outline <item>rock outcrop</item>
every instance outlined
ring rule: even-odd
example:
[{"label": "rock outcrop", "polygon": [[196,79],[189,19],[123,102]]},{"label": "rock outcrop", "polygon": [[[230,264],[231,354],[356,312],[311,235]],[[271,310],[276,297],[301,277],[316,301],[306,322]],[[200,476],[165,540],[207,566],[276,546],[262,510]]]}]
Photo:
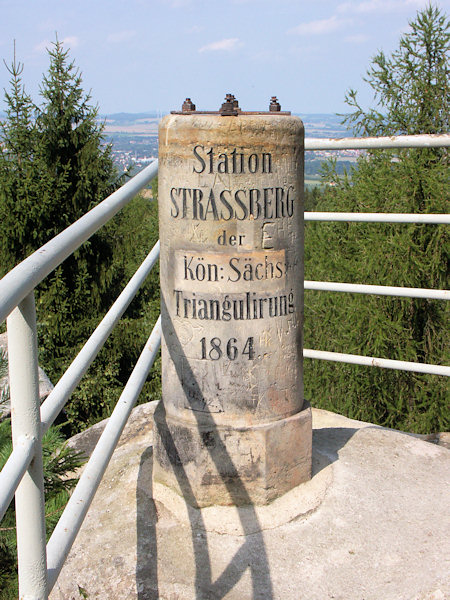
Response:
[{"label": "rock outcrop", "polygon": [[136,408],[135,425],[131,421],[114,455],[83,526],[51,595],[52,600],[79,599],[81,587],[89,599],[190,600],[236,599],[293,600],[324,600],[330,598],[345,600],[443,600],[450,597],[450,510],[449,502],[450,454],[447,449],[402,433],[351,420],[322,410],[313,410],[313,478],[268,506],[216,507],[199,510],[186,506],[182,498],[152,489],[152,404]]}]

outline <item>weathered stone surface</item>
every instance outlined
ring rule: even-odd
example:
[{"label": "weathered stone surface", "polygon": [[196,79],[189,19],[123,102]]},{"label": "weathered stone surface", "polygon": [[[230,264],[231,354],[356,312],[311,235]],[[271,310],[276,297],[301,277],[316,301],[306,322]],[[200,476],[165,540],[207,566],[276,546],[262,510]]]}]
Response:
[{"label": "weathered stone surface", "polygon": [[[146,443],[150,445],[153,443],[152,432],[152,426],[153,414],[159,401],[154,401],[135,407],[132,411],[118,442],[118,448],[127,443],[132,441],[135,443],[143,436]],[[77,451],[82,452],[85,456],[89,457],[94,449],[107,424],[109,419],[104,419],[86,430],[70,438],[67,445]]]},{"label": "weathered stone surface", "polygon": [[[169,115],[160,122],[158,191],[161,249],[162,384],[165,413],[157,422],[158,436],[155,448],[155,478],[177,489],[190,486],[193,505],[268,502],[310,476],[311,432],[308,410],[303,413],[302,332],[303,308],[303,124],[297,116],[275,114],[226,116],[206,114]],[[290,436],[299,450],[295,459],[282,441]]]},{"label": "weathered stone surface", "polygon": [[214,422],[196,427],[190,423],[166,419],[162,403],[155,412],[154,447],[155,459],[153,470],[153,480],[170,487],[189,500],[192,506],[265,504],[273,500],[299,484],[311,479],[311,445],[312,429],[311,408],[307,406],[293,416],[264,424],[242,427],[217,427]]},{"label": "weathered stone surface", "polygon": [[450,597],[450,543],[449,502],[450,452],[446,449],[410,436],[313,409],[313,478],[267,506],[253,507],[213,507],[197,510],[184,503],[184,516],[174,503],[183,501],[169,491],[165,505],[153,502],[152,453],[142,429],[135,440],[131,437],[115,453],[89,513],[51,596],[52,600],[79,600],[78,585],[86,590],[89,600],[122,599],[155,600],[212,600],[222,598],[229,600],[321,600],[333,598],[343,600],[443,600]]},{"label": "weathered stone surface", "polygon": [[[210,115],[182,116],[169,114],[160,124],[159,171],[158,175],[161,252],[160,256],[163,332],[163,399],[166,395],[166,411],[169,418],[209,425],[212,417],[217,425],[249,425],[287,417],[301,410],[303,404],[301,334],[303,291],[301,283],[303,268],[303,127],[300,118],[285,116],[240,116],[232,119]],[[248,166],[249,157],[258,157],[253,173]],[[272,217],[263,217],[264,205]],[[227,172],[219,167],[225,160]]]}]

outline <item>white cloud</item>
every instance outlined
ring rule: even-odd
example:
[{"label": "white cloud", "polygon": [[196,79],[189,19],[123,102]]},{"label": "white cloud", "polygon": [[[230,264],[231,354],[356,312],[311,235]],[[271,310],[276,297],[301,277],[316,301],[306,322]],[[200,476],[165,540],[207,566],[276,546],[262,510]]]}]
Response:
[{"label": "white cloud", "polygon": [[34,46],[33,51],[39,53],[43,53],[47,51],[47,47],[48,49],[51,45],[51,42],[48,40],[43,40],[38,44]]},{"label": "white cloud", "polygon": [[202,32],[204,29],[204,27],[198,25],[194,25],[186,30],[186,33],[190,34],[194,34]]},{"label": "white cloud", "polygon": [[198,49],[200,53],[212,51],[228,51],[226,52],[232,51],[242,45],[238,38],[229,38],[221,40],[206,45]]},{"label": "white cloud", "polygon": [[[79,38],[76,36],[68,36],[64,38],[59,40],[63,45],[66,49],[69,48],[74,48],[78,46],[80,42]],[[46,53],[48,49],[52,48],[55,41],[50,41],[46,39],[34,46],[33,50],[37,53]]]},{"label": "white cloud", "polygon": [[389,13],[407,9],[407,10],[420,8],[428,3],[428,0],[365,0],[356,2],[352,1],[348,1],[341,4],[337,7],[337,11],[341,13],[356,13],[361,14],[377,12],[380,13]]},{"label": "white cloud", "polygon": [[76,36],[68,36],[61,40],[65,47],[66,46],[73,48],[77,47],[79,44],[79,38]]},{"label": "white cloud", "polygon": [[360,33],[348,36],[344,38],[344,42],[346,42],[356,44],[360,44],[364,43],[370,39],[370,36]]},{"label": "white cloud", "polygon": [[118,32],[109,34],[107,37],[107,42],[112,43],[119,43],[127,41],[131,39],[136,35],[136,31],[132,30],[125,30]]},{"label": "white cloud", "polygon": [[334,15],[327,19],[312,21],[307,23],[303,23],[289,30],[288,33],[303,35],[323,35],[335,31],[348,23],[348,19],[341,19]]}]

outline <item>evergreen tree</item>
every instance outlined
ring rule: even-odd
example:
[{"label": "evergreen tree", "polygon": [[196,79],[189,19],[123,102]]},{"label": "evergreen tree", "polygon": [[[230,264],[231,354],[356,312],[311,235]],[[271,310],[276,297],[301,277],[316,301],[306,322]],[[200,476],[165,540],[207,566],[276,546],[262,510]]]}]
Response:
[{"label": "evergreen tree", "polygon": [[68,60],[68,50],[64,50],[61,42],[57,41],[49,51],[50,63],[48,74],[44,76],[41,91],[43,103],[39,110],[36,123],[40,141],[39,154],[45,166],[45,183],[42,190],[66,201],[62,205],[54,200],[47,213],[46,235],[52,237],[79,218],[108,194],[116,175],[112,160],[110,146],[103,145],[103,126],[97,123],[98,110],[90,104],[90,95],[83,92],[81,77],[73,62]]},{"label": "evergreen tree", "polygon": [[2,234],[0,238],[0,277],[32,251],[34,247],[31,242],[33,236],[31,232],[35,223],[39,218],[40,205],[36,205],[35,199],[39,185],[39,177],[33,165],[37,136],[35,125],[35,107],[30,96],[26,94],[22,80],[23,64],[17,62],[14,51],[14,60],[8,70],[10,74],[10,92],[5,92],[6,110],[6,118],[0,125],[0,221],[2,225]]},{"label": "evergreen tree", "polygon": [[365,79],[372,89],[379,109],[373,108],[365,112],[358,103],[356,90],[349,90],[345,101],[355,111],[344,121],[353,125],[356,134],[366,135],[431,134],[448,132],[450,119],[449,70],[449,24],[448,17],[431,4],[427,8],[417,14],[416,19],[409,23],[411,30],[400,39],[398,48],[387,58],[382,50],[374,58]]},{"label": "evergreen tree", "polygon": [[[43,453],[44,475],[46,530],[48,540],[70,497],[70,491],[76,484],[77,480],[73,475],[74,471],[80,467],[84,461],[80,452],[75,451],[67,446],[61,433],[57,427],[51,427],[43,437]],[[0,522],[0,600],[13,600],[18,597],[17,574],[17,551],[15,525],[14,499]],[[4,466],[12,451],[10,419],[0,422],[0,470]]]},{"label": "evergreen tree", "polygon": [[[50,66],[41,86],[42,105],[37,108],[26,93],[21,80],[23,66],[14,60],[9,70],[11,77],[11,91],[6,94],[7,116],[1,132],[3,151],[0,155],[0,218],[3,230],[0,244],[0,267],[2,276],[27,256],[75,221],[112,192],[120,182],[113,164],[110,147],[103,143],[103,126],[97,122],[97,109],[91,105],[90,95],[83,93],[81,76],[58,39],[49,51]],[[156,208],[136,199],[132,205],[142,220],[137,223],[131,206],[93,236],[44,280],[36,290],[40,361],[53,382],[57,381],[124,286],[145,255],[158,238]],[[66,407],[66,413],[74,431],[93,423],[108,415],[123,386],[151,328],[147,322],[149,311],[145,303],[150,298],[154,305],[159,299],[158,286],[152,278],[127,312],[124,320],[108,341]],[[136,238],[142,239],[142,249],[136,250]],[[137,336],[138,323],[148,325]],[[128,263],[123,259],[132,252]],[[155,381],[151,389],[158,387]]]},{"label": "evergreen tree", "polygon": [[[448,309],[445,302],[439,301],[317,292],[305,293],[305,347],[434,364],[446,364],[449,358],[448,329]],[[442,289],[448,286],[448,234],[444,226],[428,225],[334,223],[308,223],[306,228],[305,261],[307,279]],[[346,100],[355,110],[347,119],[361,135],[380,135],[442,133],[448,129],[449,102],[448,85],[449,20],[438,9],[430,5],[416,16],[410,31],[401,38],[398,49],[388,58],[382,52],[374,58],[366,80],[374,90],[377,107],[366,112],[359,106],[356,93],[351,89]],[[307,394],[315,404],[353,417],[407,430],[422,432],[449,430],[448,382],[445,377],[316,361],[305,361],[305,383]],[[318,205],[317,210],[352,212],[373,212],[442,213],[447,211],[448,157],[445,149],[403,150],[370,152],[360,158],[350,176],[338,177],[332,162],[326,170],[325,179],[333,184]]]},{"label": "evergreen tree", "polygon": [[[103,145],[102,128],[97,122],[97,109],[91,106],[90,97],[83,92],[79,72],[68,58],[68,53],[57,40],[49,51],[50,67],[41,87],[43,102],[37,115],[36,124],[39,138],[36,166],[40,172],[39,202],[46,207],[41,222],[43,239],[37,239],[37,247],[74,222],[109,194],[116,175],[109,147]],[[112,262],[113,235],[110,225],[92,237],[51,274],[41,285],[37,304],[39,324],[41,359],[52,379],[57,380],[73,358],[73,351],[79,349],[111,302],[120,277]],[[91,404],[90,411],[93,415],[103,414],[110,388],[118,388],[117,367],[99,362],[93,366],[89,380],[92,389],[86,400]],[[90,410],[77,410],[80,391],[76,391],[68,410],[68,416],[82,422]]]}]

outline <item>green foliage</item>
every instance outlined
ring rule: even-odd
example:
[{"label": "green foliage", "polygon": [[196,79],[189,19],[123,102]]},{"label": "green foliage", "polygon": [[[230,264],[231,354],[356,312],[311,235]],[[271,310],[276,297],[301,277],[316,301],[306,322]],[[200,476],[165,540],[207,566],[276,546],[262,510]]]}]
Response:
[{"label": "green foliage", "polygon": [[449,45],[450,35],[448,17],[431,4],[427,8],[417,14],[416,19],[409,23],[411,30],[400,39],[399,48],[388,58],[382,51],[374,57],[365,80],[373,90],[375,99],[380,110],[372,109],[366,112],[359,106],[356,90],[350,90],[346,98],[347,104],[356,110],[343,122],[352,124],[357,134],[369,135],[420,134],[446,133],[449,129],[450,111],[449,78]]},{"label": "green foliage", "polygon": [[[449,361],[448,310],[446,302],[308,291],[305,295],[305,347],[434,364],[445,364]],[[306,227],[305,262],[307,279],[442,289],[448,285],[448,234],[444,226],[428,225],[334,223],[308,223]],[[445,59],[449,46],[449,22],[431,5],[419,14],[400,43],[400,49],[387,59],[382,53],[375,57],[368,80],[384,113],[372,109],[366,113],[356,104],[356,93],[350,92],[349,103],[357,109],[349,118],[358,132],[368,135],[406,133],[438,133],[448,126],[448,64]],[[315,361],[305,361],[305,384],[307,396],[318,406],[391,427],[423,433],[449,429],[448,384],[444,377]],[[317,210],[352,212],[404,212],[442,213],[447,211],[448,160],[446,152],[440,149],[377,151],[360,158],[350,177],[340,177],[331,162],[324,177],[333,184],[317,203]]]},{"label": "green foliage", "polygon": [[80,586],[78,584],[78,591],[80,595],[80,598],[87,599],[89,596],[86,590]]},{"label": "green foliage", "polygon": [[[51,427],[43,438],[44,487],[46,496],[45,506],[47,539],[49,538],[68,500],[70,491],[76,483],[73,473],[83,462],[80,454],[67,446],[61,433],[57,427]],[[12,600],[18,596],[17,583],[17,553],[15,529],[14,500],[0,524],[0,600]],[[10,419],[0,422],[0,469],[2,469],[8,458],[12,449]]]},{"label": "green foliage", "polygon": [[304,194],[304,211],[316,211],[318,203],[322,197],[322,191],[317,185],[311,189],[305,187]]},{"label": "green foliage", "polygon": [[[0,133],[3,150],[0,154],[0,218],[4,235],[0,236],[0,277],[27,256],[79,218],[111,193],[122,181],[114,169],[110,147],[103,144],[103,126],[97,123],[97,109],[90,104],[90,96],[83,92],[80,74],[57,39],[49,51],[50,66],[41,86],[42,105],[37,107],[26,93],[22,81],[23,66],[14,59],[10,68],[10,92],[6,93],[7,116]],[[137,197],[123,212],[91,238],[43,281],[36,291],[40,361],[52,381],[56,383],[158,238],[156,206]],[[151,328],[152,317],[155,321],[159,303],[159,287],[154,273],[130,307],[67,405],[67,417],[73,433],[110,414],[112,406],[117,399]],[[152,397],[159,392],[157,380],[153,374],[144,391]]]},{"label": "green foliage", "polygon": [[[104,347],[73,395],[73,402],[66,407],[67,419],[76,426],[88,426],[109,415],[120,394],[159,315],[160,307],[159,280],[159,265],[156,264],[130,306],[109,337]],[[150,202],[142,197],[137,197],[118,215],[110,225],[114,232],[114,244],[112,248],[113,261],[122,281],[126,284],[158,239],[158,224],[157,201]],[[160,362],[158,358],[141,393],[141,401],[149,401],[160,398]],[[92,330],[97,325],[93,323]]]}]

